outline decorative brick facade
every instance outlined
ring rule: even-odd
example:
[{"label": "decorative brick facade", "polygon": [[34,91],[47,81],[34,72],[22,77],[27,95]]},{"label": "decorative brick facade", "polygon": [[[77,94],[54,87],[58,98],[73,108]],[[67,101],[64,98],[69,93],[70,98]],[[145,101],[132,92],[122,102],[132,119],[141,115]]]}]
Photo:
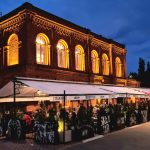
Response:
[{"label": "decorative brick facade", "polygon": [[[126,53],[125,46],[110,39],[107,39],[90,31],[89,29],[83,28],[70,22],[58,17],[48,13],[34,6],[29,3],[24,3],[23,5],[6,15],[0,18],[0,88],[14,77],[18,76],[38,78],[52,79],[57,80],[67,80],[74,81],[89,82],[103,84],[117,84],[128,85],[129,81],[127,83],[126,76]],[[36,42],[35,44],[36,37],[39,33],[43,33],[49,38],[50,42],[50,65],[40,65],[36,63]],[[7,61],[7,56],[8,38],[14,33],[18,35],[19,43],[19,64],[11,66],[8,66]],[[57,62],[57,52],[56,47],[57,43],[60,39],[64,39],[67,43],[70,51],[69,54],[69,68],[59,68]],[[78,44],[82,45],[85,51],[85,71],[77,71],[75,68],[75,46]],[[95,74],[92,73],[91,54],[91,50],[97,50],[100,62],[99,73]],[[110,74],[106,76],[102,75],[102,64],[101,62],[103,53],[106,53],[109,59],[109,66]],[[116,77],[115,60],[116,56],[120,58],[122,63],[122,77]],[[136,86],[140,83],[136,82],[132,82],[132,86]]]}]

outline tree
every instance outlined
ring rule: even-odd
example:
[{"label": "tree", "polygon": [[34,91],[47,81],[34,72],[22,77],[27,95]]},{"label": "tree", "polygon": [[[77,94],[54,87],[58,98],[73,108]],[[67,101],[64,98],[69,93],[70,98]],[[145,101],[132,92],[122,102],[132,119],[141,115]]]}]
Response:
[{"label": "tree", "polygon": [[144,86],[145,82],[145,60],[143,58],[139,58],[139,62],[138,75],[139,81],[141,81],[141,86]]},{"label": "tree", "polygon": [[150,87],[150,62],[147,62],[147,68],[145,72],[144,84],[146,87]]},{"label": "tree", "polygon": [[150,87],[150,63],[148,60],[147,65],[145,69],[145,60],[143,58],[139,58],[139,60],[138,73],[134,72],[130,72],[130,74],[128,76],[129,79],[133,79],[137,80],[141,82],[141,86],[146,87]]},{"label": "tree", "polygon": [[145,71],[150,72],[150,62],[148,60],[147,65],[147,70]]}]

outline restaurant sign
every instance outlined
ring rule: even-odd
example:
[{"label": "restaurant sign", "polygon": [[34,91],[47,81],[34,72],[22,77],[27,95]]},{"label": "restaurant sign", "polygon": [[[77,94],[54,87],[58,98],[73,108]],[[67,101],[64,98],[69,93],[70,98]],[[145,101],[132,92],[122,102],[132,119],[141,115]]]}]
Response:
[{"label": "restaurant sign", "polygon": [[86,96],[67,96],[67,100],[85,100],[86,98]]}]

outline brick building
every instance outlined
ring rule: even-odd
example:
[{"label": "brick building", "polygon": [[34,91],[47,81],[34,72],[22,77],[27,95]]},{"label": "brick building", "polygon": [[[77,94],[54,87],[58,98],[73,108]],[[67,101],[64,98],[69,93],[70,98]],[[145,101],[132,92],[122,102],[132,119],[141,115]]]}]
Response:
[{"label": "brick building", "polygon": [[139,82],[132,80],[126,79],[126,54],[127,52],[124,45],[112,40],[96,34],[92,32],[88,29],[81,27],[75,24],[51,14],[40,9],[36,7],[29,3],[24,3],[23,5],[4,16],[0,18],[0,88],[9,81],[15,76],[50,79],[57,80],[77,81],[94,83],[103,84],[114,84],[121,85],[139,87]]}]

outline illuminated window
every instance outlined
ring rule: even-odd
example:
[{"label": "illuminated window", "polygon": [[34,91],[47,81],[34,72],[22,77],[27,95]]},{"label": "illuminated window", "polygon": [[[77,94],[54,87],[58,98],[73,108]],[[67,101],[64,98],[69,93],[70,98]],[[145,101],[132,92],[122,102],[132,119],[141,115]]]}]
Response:
[{"label": "illuminated window", "polygon": [[83,47],[81,45],[77,45],[75,48],[75,64],[76,70],[83,71],[85,71],[85,56]]},{"label": "illuminated window", "polygon": [[102,69],[103,75],[109,75],[109,63],[108,56],[104,53],[102,56]]},{"label": "illuminated window", "polygon": [[63,40],[62,39],[58,41],[57,46],[57,53],[58,63],[58,67],[65,68],[69,68],[69,51],[67,43]]},{"label": "illuminated window", "polygon": [[92,72],[95,73],[99,73],[99,59],[97,51],[93,50],[92,51],[91,55],[92,67]]},{"label": "illuminated window", "polygon": [[9,38],[8,41],[8,45],[7,58],[7,62],[8,66],[15,65],[19,63],[19,43],[18,36],[16,34],[12,34]]},{"label": "illuminated window", "polygon": [[116,77],[122,77],[122,65],[121,61],[119,57],[118,56],[115,60],[116,73]]},{"label": "illuminated window", "polygon": [[36,38],[36,63],[39,64],[47,65],[50,64],[50,45],[48,37],[44,34],[40,33],[39,33]]}]

